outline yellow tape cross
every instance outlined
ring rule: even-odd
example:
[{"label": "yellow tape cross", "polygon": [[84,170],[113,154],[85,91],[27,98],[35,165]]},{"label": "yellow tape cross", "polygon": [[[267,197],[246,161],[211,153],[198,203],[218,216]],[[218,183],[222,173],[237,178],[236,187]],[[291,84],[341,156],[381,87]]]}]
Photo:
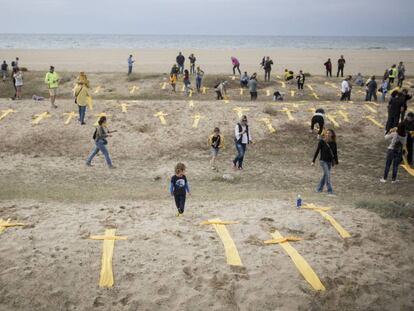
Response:
[{"label": "yellow tape cross", "polygon": [[364,104],[365,107],[373,113],[378,113],[378,111],[372,107],[367,104]]},{"label": "yellow tape cross", "polygon": [[190,90],[189,93],[189,95],[187,96],[192,97],[193,93],[193,90]]},{"label": "yellow tape cross", "polygon": [[313,87],[309,84],[305,85],[308,87],[310,91],[314,92],[314,91]]},{"label": "yellow tape cross", "polygon": [[332,216],[326,213],[331,208],[325,208],[319,207],[313,204],[308,204],[301,207],[305,209],[310,209],[319,212],[325,219],[329,221],[334,228],[335,228],[342,238],[349,238],[350,234],[335,220]]},{"label": "yellow tape cross", "polygon": [[377,126],[382,129],[383,128],[385,127],[380,123],[372,116],[365,116],[367,117],[363,117],[367,119]]},{"label": "yellow tape cross", "polygon": [[350,123],[349,117],[348,114],[349,116],[348,112],[341,110],[340,111],[339,109],[338,114],[342,116],[345,122]]},{"label": "yellow tape cross", "polygon": [[208,89],[209,88],[203,87],[202,90],[202,94],[206,94],[206,92]]},{"label": "yellow tape cross", "polygon": [[154,113],[154,117],[158,117],[162,125],[166,125],[167,124],[166,121],[165,116],[169,115],[161,111],[160,111],[158,112],[155,114]]},{"label": "yellow tape cross", "polygon": [[17,111],[12,109],[6,109],[8,110],[3,110],[0,116],[0,121],[2,120],[9,115],[9,114],[14,113]]},{"label": "yellow tape cross", "polygon": [[67,117],[64,123],[66,125],[68,125],[71,121],[73,118],[74,117],[76,116],[76,113],[74,111],[67,113],[63,113],[63,115]]},{"label": "yellow tape cross", "polygon": [[341,89],[336,85],[332,83],[326,82],[323,84],[330,86],[335,89],[337,89],[335,90]]},{"label": "yellow tape cross", "polygon": [[101,86],[97,86],[93,92],[93,94],[97,94],[101,92],[104,88]]},{"label": "yellow tape cross", "polygon": [[103,245],[102,264],[101,268],[99,286],[102,287],[107,287],[109,288],[113,286],[114,282],[112,267],[112,262],[115,240],[127,240],[127,237],[123,236],[115,236],[116,229],[105,229],[105,236],[91,236],[90,239],[95,240],[102,240],[104,241]]},{"label": "yellow tape cross", "polygon": [[5,230],[10,227],[23,226],[25,226],[25,224],[21,223],[10,223],[10,219],[9,219],[6,221],[4,221],[1,217],[0,219],[0,234]]},{"label": "yellow tape cross", "polygon": [[282,88],[286,88],[286,83],[282,81],[277,81],[281,84]]},{"label": "yellow tape cross", "polygon": [[49,118],[51,115],[47,112],[43,112],[43,113],[35,115],[34,118],[34,120],[32,122],[33,125],[37,125],[38,124],[45,118]]},{"label": "yellow tape cross", "polygon": [[292,90],[290,92],[291,97],[295,97],[295,92],[296,91]]},{"label": "yellow tape cross", "polygon": [[288,118],[288,120],[292,121],[295,120],[293,116],[292,117],[292,112],[296,112],[295,111],[288,109],[290,108],[285,107],[281,110],[278,111],[283,112],[285,112]]},{"label": "yellow tape cross", "polygon": [[189,107],[192,108],[194,107],[194,102],[195,101],[191,100],[189,102]]},{"label": "yellow tape cross", "polygon": [[238,94],[243,95],[244,93],[244,89],[242,88],[240,88],[240,93]]},{"label": "yellow tape cross", "polygon": [[192,127],[194,128],[198,128],[199,122],[201,118],[204,118],[199,114],[198,113],[194,115],[193,118],[194,119]]},{"label": "yellow tape cross", "polygon": [[267,127],[270,133],[275,133],[276,131],[274,127],[273,127],[270,119],[268,118],[263,118],[259,119],[259,121],[263,122]]},{"label": "yellow tape cross", "polygon": [[290,245],[289,241],[297,241],[298,238],[294,237],[290,237],[284,238],[277,230],[273,234],[271,232],[272,240],[265,241],[266,244],[273,244],[277,242],[286,252],[289,255],[299,271],[308,283],[316,290],[324,291],[325,289],[324,285],[321,282],[319,278],[314,271],[307,262],[297,251],[294,247]]},{"label": "yellow tape cross", "polygon": [[314,92],[313,91],[311,95],[316,99],[319,100],[319,96]]},{"label": "yellow tape cross", "polygon": [[336,121],[336,117],[332,115],[327,114],[326,116],[329,121],[335,126],[333,127],[339,128],[340,126],[338,122]]},{"label": "yellow tape cross", "polygon": [[[407,159],[405,155],[403,155],[403,164],[400,165],[408,172],[406,173],[408,173],[413,176],[414,176],[414,168],[411,167],[408,163]],[[405,149],[406,151],[406,146]]]},{"label": "yellow tape cross", "polygon": [[229,76],[233,81],[236,80],[236,76],[234,74],[233,76]]},{"label": "yellow tape cross", "polygon": [[181,91],[184,92],[185,90],[185,85],[183,85]]},{"label": "yellow tape cross", "polygon": [[379,107],[381,105],[375,102],[374,102],[371,101],[366,103]]},{"label": "yellow tape cross", "polygon": [[243,115],[245,111],[246,111],[246,112],[250,110],[249,108],[235,107],[237,108],[233,108],[233,112],[234,110],[237,114],[240,119]]},{"label": "yellow tape cross", "polygon": [[129,93],[132,94],[134,94],[138,89],[139,91],[139,87],[134,85],[135,86],[130,87],[129,89],[130,89]]},{"label": "yellow tape cross", "polygon": [[167,82],[164,82],[159,85],[161,85],[161,89],[164,90],[165,90],[168,84]]},{"label": "yellow tape cross", "polygon": [[270,90],[266,90],[266,96],[271,96],[271,94]]},{"label": "yellow tape cross", "polygon": [[120,105],[122,113],[127,113],[128,111],[128,109],[127,109],[129,105],[125,103],[123,103]]},{"label": "yellow tape cross", "polygon": [[239,222],[222,221],[219,219],[212,219],[205,222],[200,223],[209,225],[211,224],[214,228],[219,236],[222,242],[224,247],[228,265],[239,266],[243,266],[236,246],[227,229],[225,225],[238,223]]}]

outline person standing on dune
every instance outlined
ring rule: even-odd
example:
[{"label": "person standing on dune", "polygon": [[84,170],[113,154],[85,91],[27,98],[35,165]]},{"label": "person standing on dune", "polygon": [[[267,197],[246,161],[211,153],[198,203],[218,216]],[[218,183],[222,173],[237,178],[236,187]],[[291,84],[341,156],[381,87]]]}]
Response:
[{"label": "person standing on dune", "polygon": [[180,75],[181,74],[183,74],[184,70],[185,57],[183,56],[181,52],[179,52],[179,54],[176,58],[176,62],[178,65]]},{"label": "person standing on dune", "polygon": [[332,77],[332,65],[331,60],[329,57],[328,59],[324,64],[326,71],[326,77]]},{"label": "person standing on dune", "polygon": [[272,68],[273,62],[270,58],[271,57],[267,56],[263,66],[265,73],[265,81],[270,81],[270,77]]},{"label": "person standing on dune", "polygon": [[194,54],[192,54],[189,56],[190,64],[190,74],[192,74],[192,75],[196,73],[195,69],[196,57],[195,58]]},{"label": "person standing on dune", "polygon": [[337,76],[338,78],[340,73],[341,73],[341,77],[343,77],[344,73],[344,67],[346,62],[343,55],[341,55],[341,56],[338,60],[338,65]]},{"label": "person standing on dune", "polygon": [[232,56],[231,59],[233,67],[233,75],[235,75],[235,70],[237,69],[239,73],[240,76],[241,74],[240,67],[240,63],[238,59],[236,57]]},{"label": "person standing on dune", "polygon": [[130,75],[132,73],[133,65],[135,61],[133,58],[133,55],[129,55],[128,60],[128,75]]},{"label": "person standing on dune", "polygon": [[57,96],[59,84],[59,79],[60,79],[59,75],[55,72],[55,70],[54,66],[50,66],[50,71],[46,74],[45,79],[45,83],[47,84],[50,96],[50,100],[52,107],[53,108],[57,108],[57,106],[55,102]]}]

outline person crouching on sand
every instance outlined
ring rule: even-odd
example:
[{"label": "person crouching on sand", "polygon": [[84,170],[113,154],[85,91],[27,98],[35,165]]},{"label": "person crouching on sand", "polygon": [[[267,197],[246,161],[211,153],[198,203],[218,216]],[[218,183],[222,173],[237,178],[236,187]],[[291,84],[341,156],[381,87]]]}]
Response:
[{"label": "person crouching on sand", "polygon": [[75,102],[78,106],[79,114],[79,121],[81,125],[85,125],[84,119],[85,121],[86,108],[87,104],[91,109],[91,103],[92,99],[90,95],[89,94],[89,82],[85,73],[81,72],[78,78],[76,87],[75,88],[74,92],[75,98]]},{"label": "person crouching on sand", "polygon": [[320,108],[318,110],[317,108],[311,120],[311,130],[310,130],[313,134],[315,127],[315,125],[318,125],[318,139],[321,139],[321,136],[324,130],[325,118],[325,113],[324,109]]},{"label": "person crouching on sand", "polygon": [[227,95],[227,81],[223,81],[215,85],[215,89],[217,96],[217,100],[222,100],[225,98],[223,97]]},{"label": "person crouching on sand", "polygon": [[325,133],[324,138],[319,141],[316,151],[313,158],[312,165],[313,166],[318,155],[320,152],[320,164],[323,171],[323,175],[317,188],[317,192],[322,192],[326,183],[328,194],[333,194],[333,189],[331,183],[331,169],[335,164],[337,165],[339,164],[338,160],[337,151],[336,137],[335,133],[332,129],[328,129]]},{"label": "person crouching on sand", "polygon": [[216,170],[217,168],[215,164],[216,164],[216,159],[220,149],[224,148],[224,139],[223,135],[220,134],[220,130],[217,126],[214,130],[213,134],[210,135],[208,139],[208,143],[211,148],[211,153],[212,157],[210,161],[211,168],[212,170]]},{"label": "person crouching on sand", "polygon": [[175,202],[178,212],[176,216],[179,217],[184,213],[186,197],[187,192],[190,196],[191,194],[189,184],[185,175],[186,167],[183,163],[178,163],[175,167],[175,175],[171,176],[170,188],[170,192],[173,197],[174,195]]},{"label": "person crouching on sand", "polygon": [[106,130],[106,122],[107,120],[105,116],[101,116],[98,122],[98,126],[95,130],[95,132],[93,136],[93,138],[95,142],[95,146],[91,153],[86,161],[86,165],[88,166],[92,166],[91,162],[92,162],[93,158],[101,151],[104,156],[106,161],[109,168],[114,168],[107,148],[106,146],[107,144],[107,138],[112,136],[108,134],[112,133],[108,130]]}]

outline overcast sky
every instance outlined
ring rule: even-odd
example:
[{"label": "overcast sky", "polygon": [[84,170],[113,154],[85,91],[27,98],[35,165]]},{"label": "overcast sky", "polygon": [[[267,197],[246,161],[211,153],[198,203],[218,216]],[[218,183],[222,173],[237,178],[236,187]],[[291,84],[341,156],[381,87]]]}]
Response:
[{"label": "overcast sky", "polygon": [[217,34],[279,35],[414,35],[414,0],[142,0],[0,0],[1,14],[1,33],[97,33],[148,34]]}]

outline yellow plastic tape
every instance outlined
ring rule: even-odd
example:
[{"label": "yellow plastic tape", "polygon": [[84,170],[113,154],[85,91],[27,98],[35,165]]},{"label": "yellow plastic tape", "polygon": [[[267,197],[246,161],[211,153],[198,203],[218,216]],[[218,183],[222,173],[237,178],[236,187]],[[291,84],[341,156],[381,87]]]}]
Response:
[{"label": "yellow plastic tape", "polygon": [[377,113],[378,111],[372,107],[367,104],[364,104],[365,107],[373,113]]},{"label": "yellow plastic tape", "polygon": [[277,239],[273,239],[264,241],[264,244],[278,244],[287,242],[292,241],[298,241],[303,240],[302,238],[293,236],[288,236],[286,237]]},{"label": "yellow plastic tape", "polygon": [[129,111],[127,109],[129,105],[125,103],[123,103],[119,106],[121,106],[121,109],[122,113],[126,113]]},{"label": "yellow plastic tape", "polygon": [[262,118],[258,120],[261,121],[267,126],[267,127],[270,133],[275,133],[276,131],[272,124],[270,119],[268,118]]},{"label": "yellow plastic tape", "polygon": [[189,95],[187,96],[192,97],[193,93],[193,90],[190,90],[189,93]]},{"label": "yellow plastic tape", "polygon": [[76,116],[76,113],[73,111],[69,113],[63,113],[63,115],[67,117],[64,123],[66,125],[68,125],[71,121],[73,118],[74,117]]},{"label": "yellow plastic tape", "polygon": [[32,122],[33,125],[37,125],[38,124],[45,118],[47,118],[51,116],[48,112],[43,112],[43,113],[35,115],[34,120]]},{"label": "yellow plastic tape", "polygon": [[314,91],[313,87],[309,84],[307,84],[307,86],[309,89],[309,91],[310,89],[313,93]]},{"label": "yellow plastic tape", "polygon": [[295,120],[291,113],[292,112],[289,108],[285,107],[281,110],[279,111],[281,112],[285,112],[287,114],[288,120],[292,121]]},{"label": "yellow plastic tape", "polygon": [[15,110],[11,109],[6,109],[8,110],[3,110],[0,116],[0,121],[2,120],[11,113],[17,112]]},{"label": "yellow plastic tape", "polygon": [[138,86],[134,86],[130,87],[130,94],[134,94],[139,88]]},{"label": "yellow plastic tape", "polygon": [[202,94],[206,94],[206,92],[208,88],[204,87],[202,89]]},{"label": "yellow plastic tape", "polygon": [[200,114],[195,114],[193,117],[194,120],[193,123],[192,127],[194,128],[198,128],[199,122],[202,117]]},{"label": "yellow plastic tape", "polygon": [[232,110],[235,111],[237,114],[240,119],[243,115],[245,111],[246,112],[250,110],[249,108],[247,108],[237,107]]},{"label": "yellow plastic tape", "polygon": [[266,96],[270,96],[271,95],[270,90],[266,90]]},{"label": "yellow plastic tape", "polygon": [[334,228],[335,228],[342,238],[348,238],[352,236],[330,215],[325,212],[330,209],[328,208],[318,207],[314,205],[305,205],[303,208],[311,209],[316,211],[320,213],[325,219],[329,221]]},{"label": "yellow plastic tape", "polygon": [[[294,247],[291,246],[289,242],[278,243],[286,252],[289,255],[299,271],[308,283],[316,290],[324,291],[325,289],[324,285],[323,285],[318,277],[314,271],[306,261],[297,251]],[[271,234],[274,240],[283,239],[285,238],[276,230],[275,232]]]},{"label": "yellow plastic tape", "polygon": [[242,88],[240,88],[240,95],[243,95],[244,93],[244,89]]},{"label": "yellow plastic tape", "polygon": [[190,108],[194,107],[194,101],[192,100],[189,101],[189,106]]},{"label": "yellow plastic tape", "polygon": [[165,116],[169,115],[161,111],[157,112],[159,113],[154,114],[155,117],[158,117],[162,125],[166,125],[167,123],[165,117]]},{"label": "yellow plastic tape", "polygon": [[315,99],[319,100],[319,96],[314,92],[313,91],[312,95]]},{"label": "yellow plastic tape", "polygon": [[414,176],[414,170],[408,163],[407,159],[405,155],[403,155],[403,164],[400,165],[411,175]]},{"label": "yellow plastic tape", "polygon": [[97,86],[94,91],[94,92],[92,93],[97,94],[102,91],[103,87],[101,86]]},{"label": "yellow plastic tape", "polygon": [[281,81],[278,82],[281,83],[282,88],[286,88],[286,86],[285,82]]},{"label": "yellow plastic tape", "polygon": [[372,122],[375,125],[382,129],[383,128],[385,127],[374,118],[375,117],[370,116],[366,116],[365,118]]},{"label": "yellow plastic tape", "polygon": [[339,113],[337,114],[340,114],[343,118],[345,122],[349,123],[350,121],[348,115],[349,114],[345,111],[341,110],[337,112]]},{"label": "yellow plastic tape", "polygon": [[208,222],[213,222],[213,226],[220,238],[222,242],[224,247],[228,265],[238,266],[242,266],[242,263],[236,246],[227,229],[224,224],[221,224],[222,221],[219,219],[211,219],[213,220],[208,220]]},{"label": "yellow plastic tape", "polygon": [[224,225],[239,224],[239,221],[229,221],[213,220],[207,220],[209,221],[204,221],[199,224],[204,225],[211,225],[215,224],[220,225]]},{"label": "yellow plastic tape", "polygon": [[295,91],[293,90],[290,91],[291,97],[295,97]]},{"label": "yellow plastic tape", "polygon": [[25,224],[21,223],[10,223],[10,219],[9,219],[6,221],[4,221],[1,217],[0,220],[0,235],[6,228],[20,226],[25,226]]},{"label": "yellow plastic tape", "polygon": [[333,127],[339,128],[340,126],[338,122],[336,120],[334,116],[330,115],[326,115],[327,119],[335,126]]}]

